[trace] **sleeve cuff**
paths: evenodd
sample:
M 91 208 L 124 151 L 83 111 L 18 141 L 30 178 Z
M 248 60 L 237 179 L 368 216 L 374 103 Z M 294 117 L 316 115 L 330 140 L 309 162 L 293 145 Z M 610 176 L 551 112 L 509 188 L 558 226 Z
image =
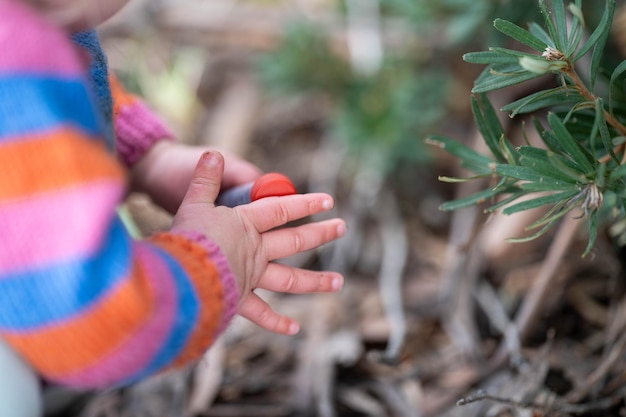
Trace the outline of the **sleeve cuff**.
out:
M 225 329 L 236 313 L 239 299 L 239 292 L 237 282 L 226 257 L 216 243 L 206 238 L 203 234 L 193 231 L 176 232 L 176 233 L 200 245 L 206 250 L 208 255 L 218 272 L 219 278 L 222 284 L 224 301 L 224 310 L 220 322 L 217 327 L 216 334 L 221 334 Z
M 161 140 L 173 140 L 175 135 L 162 123 L 142 101 L 137 100 L 132 103 L 122 107 L 117 111 L 114 123 L 114 127 L 116 138 L 116 147 L 118 156 L 123 163 L 128 167 L 130 167 L 141 158 L 152 145 Z

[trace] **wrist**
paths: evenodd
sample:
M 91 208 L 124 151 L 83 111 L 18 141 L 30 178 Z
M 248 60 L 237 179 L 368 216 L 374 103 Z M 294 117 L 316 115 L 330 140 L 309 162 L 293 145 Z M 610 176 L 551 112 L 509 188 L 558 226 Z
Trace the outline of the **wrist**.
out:
M 131 186 L 133 191 L 144 192 L 148 194 L 152 194 L 152 190 L 157 186 L 160 181 L 160 177 L 159 172 L 161 171 L 165 157 L 170 149 L 175 145 L 171 140 L 161 140 L 156 142 L 134 163 L 130 169 L 131 175 Z

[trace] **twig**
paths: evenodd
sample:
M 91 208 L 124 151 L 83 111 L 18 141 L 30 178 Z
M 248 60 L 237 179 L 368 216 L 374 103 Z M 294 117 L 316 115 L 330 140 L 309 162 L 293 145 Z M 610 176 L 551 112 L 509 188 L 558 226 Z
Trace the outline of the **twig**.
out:
M 581 404 L 572 404 L 555 400 L 546 402 L 545 403 L 532 401 L 518 401 L 489 394 L 483 390 L 479 390 L 474 394 L 463 398 L 457 401 L 457 406 L 462 406 L 479 401 L 488 400 L 508 405 L 515 408 L 539 410 L 549 412 L 556 412 L 570 414 L 581 414 L 608 409 L 621 400 L 621 396 L 617 396 L 605 398 L 599 400 Z
M 325 342 L 321 344 L 315 356 L 315 366 L 313 370 L 313 375 L 314 389 L 317 401 L 317 416 L 322 417 L 334 417 L 337 415 L 333 405 L 336 374 L 336 365 L 340 364 L 344 366 L 353 366 L 362 355 L 363 351 L 362 344 L 359 336 L 356 332 L 345 330 L 336 333 Z
M 504 306 L 491 285 L 487 282 L 481 282 L 474 291 L 474 295 L 479 305 L 483 310 L 491 325 L 503 335 L 507 350 L 514 363 L 521 361 L 520 341 L 515 327 L 505 310 Z
M 383 248 L 383 255 L 378 278 L 382 304 L 390 326 L 390 331 L 388 343 L 382 358 L 385 362 L 394 363 L 398 361 L 406 333 L 406 319 L 403 308 L 402 289 L 402 277 L 408 255 L 408 245 L 404 223 L 398 210 L 395 196 L 388 189 L 383 189 L 381 193 L 381 199 L 384 203 L 379 212 L 380 222 L 380 231 Z
M 331 312 L 328 294 L 318 294 L 311 299 L 309 309 L 317 313 L 310 315 L 306 325 L 307 331 L 302 346 L 298 351 L 296 358 L 297 362 L 294 373 L 292 396 L 293 401 L 292 405 L 296 411 L 303 412 L 309 411 L 314 404 L 314 393 L 316 384 L 319 383 L 319 369 L 320 364 L 318 359 L 320 348 L 329 337 L 329 323 Z M 332 381 L 324 381 L 324 383 L 332 383 Z
M 580 222 L 572 217 L 566 217 L 560 226 L 553 242 L 550 247 L 547 255 L 529 292 L 524 299 L 521 307 L 515 321 L 520 337 L 523 342 L 529 335 L 543 307 L 545 298 L 556 275 L 557 269 L 561 263 L 563 257 L 572 242 Z
M 371 384 L 372 389 L 383 401 L 391 412 L 391 415 L 399 417 L 416 417 L 421 416 L 419 412 L 410 406 L 405 397 L 395 385 L 384 381 L 378 380 Z
M 192 389 L 188 406 L 188 415 L 196 415 L 209 409 L 218 393 L 221 386 L 224 370 L 225 354 L 224 339 L 220 338 L 214 344 L 205 354 L 194 370 L 194 385 Z
M 471 357 L 478 357 L 480 353 L 478 331 L 475 322 L 471 320 L 473 308 L 472 294 L 483 260 L 482 249 L 477 241 L 484 216 L 477 205 L 463 210 L 455 211 L 452 215 L 452 220 L 446 256 L 447 261 L 442 272 L 442 282 L 440 288 L 440 303 L 447 308 L 441 310 L 442 320 L 446 332 L 450 337 L 455 345 L 465 354 Z M 465 183 L 459 190 L 459 194 L 471 193 L 482 185 L 480 181 Z
M 622 354 L 626 345 L 626 333 L 624 333 L 614 345 L 605 357 L 595 368 L 594 372 L 591 373 L 583 385 L 568 394 L 566 398 L 571 401 L 575 401 L 585 397 L 599 381 L 608 375 L 613 369 L 618 360 L 622 359 Z

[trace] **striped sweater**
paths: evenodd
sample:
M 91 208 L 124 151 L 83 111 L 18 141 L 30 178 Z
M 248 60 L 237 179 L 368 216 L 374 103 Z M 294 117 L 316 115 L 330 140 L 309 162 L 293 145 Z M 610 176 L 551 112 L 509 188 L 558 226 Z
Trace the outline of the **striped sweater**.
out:
M 69 35 L 46 21 L 18 0 L 0 0 L 0 336 L 47 380 L 83 389 L 124 385 L 199 357 L 232 318 L 238 298 L 236 283 L 224 255 L 214 243 L 197 233 L 178 234 L 160 233 L 140 242 L 131 238 L 116 215 L 116 208 L 124 198 L 128 179 L 127 168 L 159 137 L 168 133 L 140 101 L 125 92 L 113 79 L 115 127 L 119 159 L 106 147 L 108 117 L 101 103 L 110 93 L 108 87 L 96 92 L 89 70 L 93 58 L 69 39 Z

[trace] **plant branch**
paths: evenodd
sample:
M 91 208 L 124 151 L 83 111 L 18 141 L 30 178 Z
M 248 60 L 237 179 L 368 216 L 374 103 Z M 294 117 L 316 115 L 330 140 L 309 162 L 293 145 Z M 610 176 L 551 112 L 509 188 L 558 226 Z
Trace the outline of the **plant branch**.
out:
M 580 78 L 574 68 L 570 65 L 565 68 L 563 72 L 572 80 L 577 90 L 587 101 L 594 102 L 599 98 L 589 90 Z M 626 136 L 626 127 L 614 116 L 606 110 L 604 110 L 604 117 L 607 122 L 619 132 L 621 136 Z M 614 152 L 617 154 L 623 151 L 626 144 L 621 144 L 614 148 Z M 610 156 L 608 154 L 598 160 L 603 163 L 610 161 Z

